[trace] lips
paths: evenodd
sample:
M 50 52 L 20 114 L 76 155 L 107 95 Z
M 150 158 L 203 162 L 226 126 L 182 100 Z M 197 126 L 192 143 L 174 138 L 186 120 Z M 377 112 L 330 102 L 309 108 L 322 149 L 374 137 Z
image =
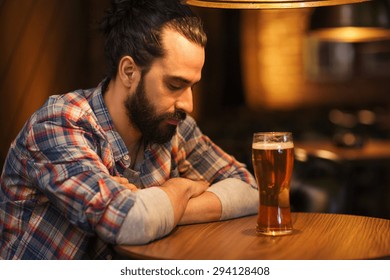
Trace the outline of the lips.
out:
M 182 110 L 176 110 L 174 113 L 166 116 L 166 120 L 167 124 L 171 125 L 176 126 L 182 121 L 186 119 L 186 113 Z
M 167 119 L 167 123 L 171 125 L 177 126 L 180 122 L 181 120 L 173 118 L 169 118 L 171 119 Z

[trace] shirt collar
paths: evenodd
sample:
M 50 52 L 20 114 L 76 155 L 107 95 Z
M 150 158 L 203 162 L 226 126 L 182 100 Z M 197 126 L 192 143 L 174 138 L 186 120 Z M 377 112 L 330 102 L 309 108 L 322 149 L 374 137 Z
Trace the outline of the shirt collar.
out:
M 90 94 L 89 101 L 91 107 L 94 112 L 98 122 L 107 135 L 107 139 L 110 144 L 112 148 L 115 161 L 122 159 L 128 152 L 127 148 L 123 140 L 117 131 L 115 130 L 113 122 L 104 101 L 102 91 L 102 87 L 105 81 L 103 81 L 95 88 L 90 90 Z

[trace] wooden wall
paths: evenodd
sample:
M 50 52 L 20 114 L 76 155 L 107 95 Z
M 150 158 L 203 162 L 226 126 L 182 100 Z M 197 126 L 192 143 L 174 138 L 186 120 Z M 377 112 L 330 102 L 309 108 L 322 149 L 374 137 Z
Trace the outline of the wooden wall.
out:
M 84 0 L 5 0 L 0 2 L 0 154 L 1 168 L 7 152 L 9 145 L 30 115 L 43 104 L 49 95 L 62 93 L 79 88 L 92 87 L 96 85 L 104 75 L 104 66 L 102 62 L 102 48 L 99 36 L 94 24 L 102 14 L 107 5 L 107 0 L 102 1 Z

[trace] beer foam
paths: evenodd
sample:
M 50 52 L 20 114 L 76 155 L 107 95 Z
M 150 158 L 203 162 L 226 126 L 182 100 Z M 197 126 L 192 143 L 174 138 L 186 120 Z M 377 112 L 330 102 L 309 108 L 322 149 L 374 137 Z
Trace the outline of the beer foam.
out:
M 294 146 L 293 142 L 288 142 L 274 143 L 262 142 L 252 143 L 252 148 L 255 149 L 270 150 L 287 149 L 294 148 Z

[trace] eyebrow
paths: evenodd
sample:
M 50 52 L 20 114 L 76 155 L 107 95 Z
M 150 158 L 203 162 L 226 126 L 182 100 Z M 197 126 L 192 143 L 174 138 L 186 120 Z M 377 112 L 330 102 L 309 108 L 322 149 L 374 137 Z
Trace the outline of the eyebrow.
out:
M 185 84 L 190 85 L 192 84 L 192 82 L 182 77 L 178 76 L 170 76 L 168 75 L 164 77 L 164 79 L 165 81 L 172 80 Z M 198 82 L 194 83 L 195 84 Z

